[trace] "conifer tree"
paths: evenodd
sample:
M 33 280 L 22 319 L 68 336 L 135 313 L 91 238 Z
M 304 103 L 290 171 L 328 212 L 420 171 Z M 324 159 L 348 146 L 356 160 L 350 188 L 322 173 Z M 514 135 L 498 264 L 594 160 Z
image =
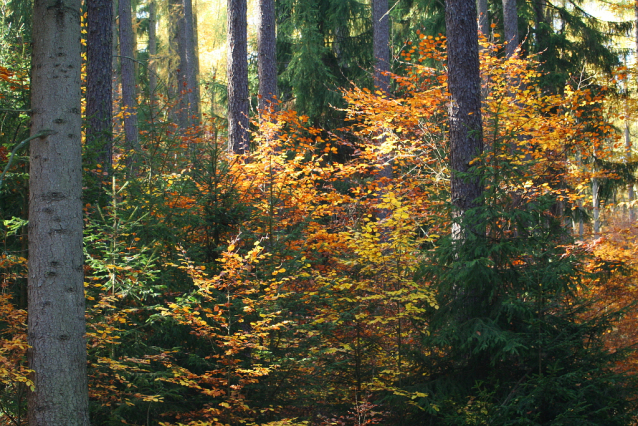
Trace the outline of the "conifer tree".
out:
M 246 0 L 228 0 L 227 4 L 228 34 L 228 63 L 227 67 L 228 91 L 228 130 L 229 150 L 239 154 L 248 151 L 249 137 L 249 104 L 248 81 L 247 46 L 247 5 Z
M 276 44 L 276 23 L 275 4 L 274 0 L 259 0 L 259 16 L 258 41 L 258 61 L 259 83 L 259 111 L 263 111 L 267 108 L 274 108 L 277 95 L 277 67 Z
M 53 4 L 44 0 L 36 0 L 34 4 L 33 51 L 31 86 L 31 111 L 30 177 L 29 202 L 29 265 L 28 282 L 29 294 L 28 337 L 30 347 L 28 357 L 35 388 L 28 396 L 29 425 L 89 426 L 84 287 L 83 273 L 82 196 L 81 91 L 80 0 L 64 0 Z

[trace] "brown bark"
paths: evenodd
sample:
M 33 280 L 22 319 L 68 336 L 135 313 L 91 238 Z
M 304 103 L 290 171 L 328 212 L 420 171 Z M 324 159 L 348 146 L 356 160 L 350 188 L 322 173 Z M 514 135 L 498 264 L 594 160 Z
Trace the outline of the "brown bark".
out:
M 54 3 L 44 0 L 34 0 L 33 53 L 31 88 L 31 136 L 43 135 L 31 141 L 30 158 L 28 312 L 28 357 L 35 388 L 29 395 L 29 426 L 89 426 L 87 375 L 86 371 L 85 312 L 83 277 L 82 227 L 81 92 L 80 22 L 80 0 L 60 0 Z
M 275 7 L 274 0 L 259 0 L 259 10 L 258 45 L 258 63 L 259 85 L 259 103 L 258 108 L 260 113 L 268 108 L 273 110 L 276 109 L 277 85 L 276 39 L 275 12 Z
M 479 66 L 478 30 L 476 23 L 476 7 L 473 0 L 446 0 L 446 26 L 448 50 L 448 84 L 450 95 L 449 116 L 450 160 L 452 173 L 451 182 L 451 192 L 452 202 L 455 208 L 455 216 L 463 217 L 468 210 L 477 205 L 477 199 L 482 195 L 482 187 L 478 176 L 461 176 L 470 170 L 470 163 L 483 152 L 481 113 L 481 84 Z M 461 229 L 455 229 L 457 237 L 462 238 Z
M 228 129 L 229 149 L 236 153 L 247 153 L 249 141 L 249 116 L 248 70 L 247 57 L 247 5 L 246 0 L 228 0 L 227 5 L 228 29 L 228 66 L 227 70 L 228 88 Z
M 137 112 L 135 85 L 135 56 L 133 42 L 132 19 L 131 4 L 130 0 L 119 0 L 119 30 L 120 52 L 122 97 L 122 108 L 124 112 L 124 130 L 127 150 L 139 151 Z M 128 161 L 134 168 L 135 157 Z
M 87 60 L 86 115 L 87 119 L 86 138 L 88 144 L 98 151 L 97 162 L 102 165 L 102 171 L 110 172 L 112 161 L 112 105 L 113 101 L 112 92 L 112 51 L 113 9 L 112 0 L 87 0 Z
M 192 0 L 181 0 L 180 7 L 180 12 L 178 24 L 178 47 L 180 59 L 178 78 L 178 95 L 181 99 L 180 102 L 179 121 L 182 128 L 192 127 L 198 123 L 199 105 L 195 60 L 195 42 L 193 21 Z

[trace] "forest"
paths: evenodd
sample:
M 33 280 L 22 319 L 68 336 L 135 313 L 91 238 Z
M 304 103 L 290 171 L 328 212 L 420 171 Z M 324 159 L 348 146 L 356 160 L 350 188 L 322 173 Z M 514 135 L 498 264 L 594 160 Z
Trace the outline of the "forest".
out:
M 45 0 L 0 0 L 0 426 L 330 426 L 396 425 L 453 426 L 629 426 L 638 424 L 638 207 L 635 197 L 638 130 L 638 2 L 621 0 Z

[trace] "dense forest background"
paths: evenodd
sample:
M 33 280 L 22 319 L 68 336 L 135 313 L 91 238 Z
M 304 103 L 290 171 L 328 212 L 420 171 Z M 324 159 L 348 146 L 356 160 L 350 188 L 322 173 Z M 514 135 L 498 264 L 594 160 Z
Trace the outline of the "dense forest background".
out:
M 551 0 L 466 2 L 477 18 L 480 69 L 476 69 L 476 108 L 456 122 L 458 65 L 458 35 L 451 28 L 459 1 L 413 0 L 195 0 L 83 0 L 77 16 L 81 65 L 77 101 L 81 103 L 81 217 L 84 296 L 64 282 L 55 287 L 57 262 L 37 282 L 35 268 L 43 258 L 35 237 L 49 210 L 34 207 L 40 198 L 66 198 L 51 191 L 40 197 L 41 166 L 49 157 L 41 149 L 52 132 L 36 129 L 43 93 L 53 93 L 66 77 L 43 79 L 36 74 L 54 50 L 41 49 L 45 10 L 64 8 L 37 0 L 0 0 L 0 425 L 88 424 L 88 420 L 38 423 L 37 413 L 55 404 L 38 401 L 38 379 L 64 370 L 67 354 L 37 360 L 35 329 L 57 297 L 79 295 L 86 322 L 68 312 L 68 321 L 80 321 L 79 345 L 86 348 L 86 374 L 90 424 L 101 425 L 632 425 L 638 423 L 637 334 L 638 233 L 634 190 L 638 160 L 634 143 L 638 134 L 638 7 L 629 2 Z M 476 145 L 458 144 L 460 130 Z M 51 294 L 38 293 L 41 281 Z

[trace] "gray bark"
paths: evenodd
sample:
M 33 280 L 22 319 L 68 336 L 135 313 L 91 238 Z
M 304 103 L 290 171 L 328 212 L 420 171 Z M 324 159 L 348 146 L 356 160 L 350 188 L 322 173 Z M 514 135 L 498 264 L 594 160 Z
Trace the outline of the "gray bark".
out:
M 98 153 L 97 158 L 98 163 L 102 165 L 102 170 L 109 172 L 112 164 L 112 105 L 113 101 L 112 90 L 112 51 L 113 9 L 112 0 L 87 0 L 87 74 L 86 97 L 86 115 L 87 119 L 86 138 L 88 144 L 96 147 Z
M 247 153 L 249 141 L 249 104 L 248 81 L 247 46 L 247 0 L 228 0 L 227 4 L 228 30 L 228 62 L 227 74 L 228 86 L 228 129 L 229 149 L 236 153 Z
M 479 71 L 477 13 L 474 0 L 446 0 L 446 26 L 448 50 L 448 84 L 450 95 L 449 117 L 450 159 L 452 173 L 451 182 L 451 194 L 456 216 L 463 217 L 466 211 L 477 205 L 477 198 L 481 196 L 482 190 L 479 177 L 463 177 L 458 174 L 469 172 L 471 161 L 482 153 L 483 147 L 481 113 L 481 83 Z M 458 227 L 454 230 L 457 238 L 462 238 L 461 231 Z
M 149 57 L 148 69 L 149 91 L 149 99 L 153 102 L 155 98 L 157 89 L 157 65 L 156 61 L 157 49 L 157 35 L 156 31 L 157 27 L 157 17 L 156 4 L 155 0 L 151 0 L 149 6 L 149 26 L 148 35 L 149 39 L 148 43 Z
M 506 57 L 509 58 L 514 55 L 519 43 L 518 30 L 517 4 L 516 0 L 502 0 L 503 8 L 503 18 L 506 47 Z
M 198 123 L 199 103 L 195 61 L 195 41 L 193 19 L 192 0 L 181 0 L 178 27 L 178 45 L 180 60 L 178 79 L 179 91 L 181 95 L 179 116 L 180 126 L 184 128 L 190 127 Z
M 139 152 L 138 129 L 135 86 L 135 61 L 133 41 L 132 20 L 131 4 L 130 0 L 119 0 L 119 29 L 121 76 L 122 96 L 122 108 L 124 112 L 124 129 L 127 149 Z M 128 164 L 133 164 L 136 159 L 131 159 Z
M 372 4 L 373 8 L 373 48 L 375 69 L 374 70 L 374 83 L 383 93 L 389 93 L 390 85 L 390 78 L 388 74 L 390 70 L 389 28 L 388 0 L 373 0 Z
M 28 309 L 28 355 L 29 367 L 34 370 L 33 379 L 35 390 L 29 394 L 29 426 L 89 426 L 85 331 L 85 305 L 83 279 L 82 224 L 81 95 L 80 18 L 80 0 L 61 0 L 54 3 L 44 0 L 34 0 L 33 55 L 31 85 L 31 136 L 46 135 L 31 141 L 30 156 Z
M 489 36 L 490 30 L 489 15 L 488 4 L 487 0 L 478 0 L 477 2 L 478 22 L 478 26 L 479 32 L 485 36 Z
M 593 218 L 593 230 L 595 234 L 599 234 L 601 225 L 600 224 L 600 211 L 599 188 L 599 178 L 592 178 L 592 196 Z
M 258 108 L 260 112 L 269 109 L 276 110 L 277 86 L 276 38 L 275 11 L 275 7 L 274 0 L 259 0 L 259 13 L 258 42 L 258 63 L 259 85 L 259 103 Z

